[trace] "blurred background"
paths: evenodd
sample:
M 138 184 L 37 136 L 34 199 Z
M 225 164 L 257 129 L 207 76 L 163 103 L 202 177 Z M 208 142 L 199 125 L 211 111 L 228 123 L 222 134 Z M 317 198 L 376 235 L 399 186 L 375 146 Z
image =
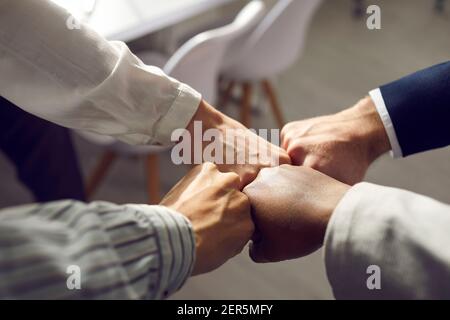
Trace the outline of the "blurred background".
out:
M 444 1 L 403 0 L 365 1 L 343 0 L 324 0 L 311 15 L 311 19 L 303 29 L 289 29 L 278 36 L 290 39 L 304 38 L 304 45 L 292 64 L 281 73 L 271 75 L 269 79 L 278 100 L 278 105 L 285 122 L 337 112 L 353 104 L 370 90 L 409 73 L 450 59 L 450 5 Z M 158 61 L 162 65 L 185 42 L 197 34 L 229 23 L 249 1 L 237 0 L 155 0 L 139 1 L 102 0 L 98 1 L 82 1 L 82 7 L 71 8 L 78 17 L 84 20 L 110 39 L 118 39 L 128 42 L 133 51 L 152 61 Z M 262 265 L 252 263 L 245 252 L 210 274 L 192 278 L 174 298 L 187 299 L 332 299 L 332 293 L 327 281 L 321 251 L 310 256 L 290 262 Z M 162 196 L 185 174 L 187 167 L 172 165 L 169 150 L 159 150 L 157 158 L 147 157 L 145 152 L 111 151 L 108 143 L 73 133 L 73 138 L 85 181 L 90 187 L 91 200 L 104 200 L 119 203 L 142 203 L 155 202 L 155 193 Z M 387 155 L 375 162 L 366 177 L 366 181 L 412 190 L 450 204 L 450 148 L 395 161 Z M 0 152 L 0 208 L 33 202 L 33 197 L 25 187 L 17 181 L 14 167 Z M 262 86 L 257 85 L 247 98 L 252 128 L 275 128 L 279 127 L 270 98 Z M 244 86 L 224 81 L 216 104 L 226 113 L 242 121 Z M 366 9 L 369 4 L 377 4 L 381 9 L 381 30 L 369 30 L 366 25 Z M 159 178 L 149 184 L 150 170 L 159 171 Z M 230 93 L 228 103 L 222 105 L 218 101 L 226 92 Z M 268 13 L 278 1 L 265 1 Z M 74 1 L 55 1 L 70 7 Z M 93 179 L 92 174 L 97 169 L 97 176 Z

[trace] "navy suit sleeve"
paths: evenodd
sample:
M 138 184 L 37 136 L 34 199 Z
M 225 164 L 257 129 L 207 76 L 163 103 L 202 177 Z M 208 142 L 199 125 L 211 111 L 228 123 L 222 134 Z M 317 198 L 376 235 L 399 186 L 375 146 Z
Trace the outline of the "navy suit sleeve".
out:
M 444 147 L 450 145 L 450 61 L 420 71 L 396 81 L 380 87 L 381 92 L 387 109 L 394 127 L 403 155 L 406 156 L 428 150 Z

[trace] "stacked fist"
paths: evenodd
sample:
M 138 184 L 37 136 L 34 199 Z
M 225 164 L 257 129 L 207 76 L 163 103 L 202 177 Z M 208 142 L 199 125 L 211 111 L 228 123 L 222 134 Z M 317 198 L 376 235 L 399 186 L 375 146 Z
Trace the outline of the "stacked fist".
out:
M 240 252 L 251 239 L 250 256 L 255 262 L 273 262 L 302 257 L 320 248 L 323 243 L 328 222 L 334 210 L 351 186 L 361 181 L 371 163 L 390 149 L 389 140 L 371 98 L 365 98 L 352 107 L 337 114 L 289 123 L 281 131 L 281 148 L 272 145 L 248 130 L 246 140 L 257 140 L 264 150 L 270 149 L 272 156 L 278 158 L 272 163 L 265 163 L 230 165 L 216 165 L 208 163 L 195 167 L 160 203 L 185 215 L 191 222 L 196 236 L 197 256 L 194 274 L 204 273 L 213 270 Z M 206 120 L 207 128 L 244 128 L 241 124 L 217 112 L 207 104 L 203 102 L 195 119 Z M 258 150 L 244 150 L 252 153 Z M 247 144 L 239 148 L 248 148 Z

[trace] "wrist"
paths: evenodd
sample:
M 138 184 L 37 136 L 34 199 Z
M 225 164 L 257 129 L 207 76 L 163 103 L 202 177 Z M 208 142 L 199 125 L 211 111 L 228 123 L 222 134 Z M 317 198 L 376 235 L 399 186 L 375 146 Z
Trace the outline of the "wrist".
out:
M 389 138 L 387 134 L 380 116 L 373 101 L 370 97 L 365 97 L 356 104 L 352 109 L 357 120 L 357 127 L 359 132 L 358 136 L 365 148 L 369 164 L 391 149 Z
M 330 193 L 328 194 L 327 199 L 323 202 L 326 203 L 326 207 L 322 215 L 319 216 L 320 222 L 320 238 L 323 244 L 328 226 L 330 220 L 335 210 L 345 195 L 351 188 L 351 186 L 337 181 L 334 186 L 329 186 Z
M 194 116 L 189 124 L 186 128 L 191 134 L 192 137 L 194 134 L 194 124 L 196 121 L 201 122 L 203 131 L 213 128 L 217 128 L 221 127 L 226 120 L 226 116 L 207 103 L 205 100 L 202 100 Z

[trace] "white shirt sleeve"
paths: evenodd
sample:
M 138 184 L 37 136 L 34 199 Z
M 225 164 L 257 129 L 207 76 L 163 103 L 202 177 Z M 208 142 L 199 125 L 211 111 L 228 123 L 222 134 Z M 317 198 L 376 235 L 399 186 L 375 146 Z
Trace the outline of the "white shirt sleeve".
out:
M 32 114 L 67 127 L 111 136 L 131 144 L 154 144 L 167 145 L 171 144 L 170 137 L 173 130 L 186 127 L 195 113 L 201 100 L 200 94 L 188 86 L 165 75 L 161 69 L 143 64 L 122 42 L 109 42 L 87 26 L 82 24 L 79 29 L 71 29 L 66 26 L 70 16 L 68 12 L 47 0 L 0 0 L 0 95 Z
M 336 298 L 341 299 L 450 299 L 450 206 L 426 197 L 408 191 L 365 183 L 360 183 L 351 188 L 336 208 L 328 225 L 325 241 L 325 260 L 328 277 Z M 379 284 L 374 277 L 379 277 Z
M 379 114 L 382 121 L 390 142 L 391 148 L 391 155 L 395 158 L 399 158 L 403 157 L 403 155 L 395 130 L 384 100 L 380 89 L 378 88 L 368 92 L 373 101 Z

